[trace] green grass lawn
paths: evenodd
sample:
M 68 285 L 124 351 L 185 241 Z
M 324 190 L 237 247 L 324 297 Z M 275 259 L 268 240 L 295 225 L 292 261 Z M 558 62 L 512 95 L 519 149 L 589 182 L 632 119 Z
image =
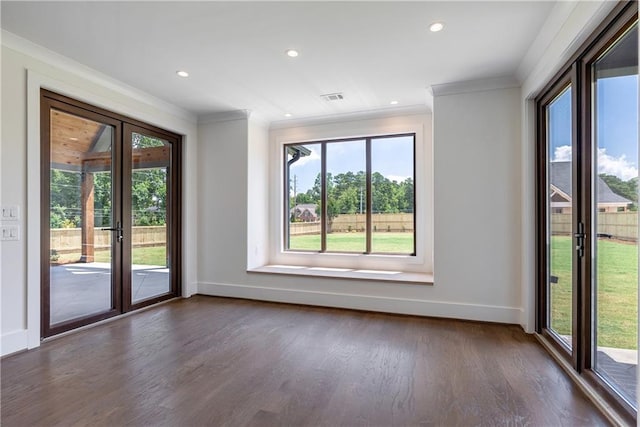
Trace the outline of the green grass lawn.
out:
M 413 251 L 413 233 L 408 232 L 404 233 L 400 232 L 379 232 L 372 234 L 372 251 L 379 253 L 411 254 Z M 341 252 L 365 252 L 365 233 L 359 232 L 354 233 L 331 233 L 327 234 L 327 250 Z M 290 249 L 295 250 L 309 250 L 320 251 L 320 234 L 312 235 L 292 236 L 290 240 Z
M 630 349 L 637 349 L 638 277 L 638 245 L 599 239 L 597 245 L 597 344 L 601 346 Z M 551 284 L 552 328 L 561 334 L 571 335 L 571 271 L 572 239 L 567 236 L 553 236 L 552 244 L 551 274 L 558 277 L 558 283 Z
M 132 255 L 132 263 L 141 265 L 166 266 L 166 248 L 163 244 L 163 246 L 150 247 L 134 248 Z M 57 262 L 63 264 L 77 262 L 80 258 L 80 253 L 69 253 L 67 254 L 61 254 Z M 109 250 L 100 250 L 95 252 L 95 262 L 109 262 L 111 256 Z

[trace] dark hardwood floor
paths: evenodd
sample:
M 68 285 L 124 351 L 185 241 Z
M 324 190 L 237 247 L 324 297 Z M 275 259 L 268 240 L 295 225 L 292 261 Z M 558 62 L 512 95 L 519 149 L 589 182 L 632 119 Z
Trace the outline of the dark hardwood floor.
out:
M 390 315 L 196 296 L 186 300 L 180 300 L 42 344 L 41 348 L 4 358 L 1 362 L 1 426 L 62 425 L 94 426 L 149 425 L 192 426 L 211 425 L 325 426 L 344 425 L 527 425 L 548 426 L 571 425 L 608 425 L 602 416 L 533 338 L 515 326 Z

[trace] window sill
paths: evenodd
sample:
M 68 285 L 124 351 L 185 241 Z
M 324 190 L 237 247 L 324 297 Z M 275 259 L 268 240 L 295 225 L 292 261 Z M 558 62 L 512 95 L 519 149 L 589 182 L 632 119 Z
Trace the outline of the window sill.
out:
M 427 285 L 433 285 L 433 274 L 406 272 L 383 270 L 375 270 L 336 268 L 314 267 L 287 265 L 266 265 L 246 270 L 251 273 L 282 274 L 289 275 L 347 279 L 368 280 L 390 282 L 409 283 Z

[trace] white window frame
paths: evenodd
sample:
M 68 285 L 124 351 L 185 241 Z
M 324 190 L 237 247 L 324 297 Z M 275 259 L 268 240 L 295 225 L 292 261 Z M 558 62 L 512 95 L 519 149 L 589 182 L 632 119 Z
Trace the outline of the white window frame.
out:
M 318 124 L 300 125 L 293 127 L 272 129 L 270 133 L 270 147 L 271 161 L 270 174 L 269 265 L 278 266 L 304 267 L 329 270 L 332 276 L 340 275 L 338 269 L 353 270 L 390 271 L 404 273 L 433 274 L 433 172 L 432 127 L 430 114 L 423 113 L 403 116 L 383 117 L 353 121 L 343 121 Z M 415 171 L 416 255 L 298 252 L 285 249 L 284 234 L 284 177 L 285 169 L 283 151 L 285 145 L 295 143 L 300 144 L 337 139 L 404 134 L 415 134 Z M 291 273 L 295 274 L 296 269 L 290 269 Z

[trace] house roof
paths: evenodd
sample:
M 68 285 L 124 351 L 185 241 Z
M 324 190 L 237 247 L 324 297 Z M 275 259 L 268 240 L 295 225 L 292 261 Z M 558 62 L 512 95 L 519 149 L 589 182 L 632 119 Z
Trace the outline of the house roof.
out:
M 314 215 L 317 215 L 316 210 L 318 205 L 314 204 L 299 204 L 290 210 L 293 212 L 297 209 L 298 210 L 300 210 L 300 212 L 304 212 L 306 209 Z
M 551 185 L 572 198 L 571 173 L 571 162 L 563 161 L 565 162 L 551 162 L 550 173 Z M 599 175 L 597 178 L 597 199 L 598 203 L 613 203 L 628 204 L 633 202 L 613 192 L 603 179 Z

